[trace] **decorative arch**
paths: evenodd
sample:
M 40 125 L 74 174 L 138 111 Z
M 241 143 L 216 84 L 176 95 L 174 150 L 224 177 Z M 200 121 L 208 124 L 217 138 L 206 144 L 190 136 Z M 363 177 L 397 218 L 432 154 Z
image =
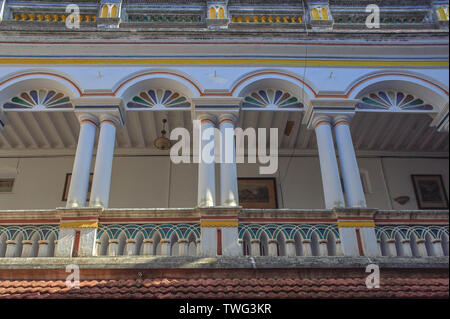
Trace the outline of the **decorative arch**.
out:
M 372 93 L 383 91 L 390 92 L 388 91 L 400 92 L 407 95 L 410 94 L 415 97 L 424 101 L 425 105 L 429 105 L 433 106 L 433 111 L 438 112 L 448 103 L 448 88 L 432 79 L 426 78 L 420 75 L 413 73 L 398 72 L 392 71 L 393 72 L 374 73 L 366 75 L 357 79 L 351 83 L 347 90 L 345 97 L 352 99 L 360 99 Z
M 242 76 L 233 83 L 230 94 L 234 97 L 244 97 L 243 108 L 269 108 L 273 109 L 282 108 L 289 108 L 302 109 L 307 108 L 310 104 L 310 100 L 316 97 L 317 93 L 312 84 L 308 83 L 297 75 L 283 71 L 263 70 L 250 73 Z
M 199 83 L 189 75 L 182 72 L 170 70 L 149 70 L 132 74 L 124 78 L 114 85 L 113 89 L 113 93 L 116 97 L 120 97 L 126 102 L 143 91 L 147 91 L 150 89 L 166 89 L 178 92 L 188 98 L 199 97 L 202 95 L 203 89 Z
M 24 72 L 10 74 L 0 79 L 0 97 L 4 98 L 4 96 L 8 94 L 11 96 L 27 90 L 36 89 L 54 89 L 63 92 L 71 98 L 74 98 L 83 96 L 81 85 L 75 80 L 66 74 L 62 73 L 58 73 L 52 70 L 42 69 L 35 70 L 28 70 Z
M 191 102 L 185 96 L 178 92 L 170 89 L 151 89 L 143 91 L 131 98 L 126 104 L 128 108 L 191 108 Z

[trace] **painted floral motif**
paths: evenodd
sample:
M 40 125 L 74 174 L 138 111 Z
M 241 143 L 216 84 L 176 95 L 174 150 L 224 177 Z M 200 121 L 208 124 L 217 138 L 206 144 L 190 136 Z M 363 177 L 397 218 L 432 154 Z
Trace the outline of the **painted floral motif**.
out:
M 268 107 L 285 108 L 303 108 L 303 103 L 299 102 L 297 98 L 291 95 L 290 93 L 279 90 L 266 89 L 268 90 L 262 90 L 256 91 L 245 97 L 243 104 L 243 108 L 264 108 Z
M 4 104 L 4 109 L 9 109 L 32 108 L 38 106 L 42 106 L 46 108 L 72 108 L 72 105 L 69 97 L 68 97 L 62 93 L 51 90 L 46 90 L 42 89 L 40 90 L 32 90 L 27 92 L 23 92 L 18 96 L 13 97 L 10 101 Z
M 402 110 L 419 110 L 424 111 L 429 110 L 433 110 L 433 107 L 422 100 L 413 96 L 413 95 L 400 92 L 396 92 L 390 91 L 387 92 L 383 91 L 372 93 L 362 98 L 360 103 L 357 104 L 357 108 L 362 109 L 387 109 L 396 108 Z
M 186 108 L 191 106 L 191 104 L 186 97 L 177 92 L 174 92 L 170 90 L 164 90 L 160 89 L 154 90 L 153 89 L 146 91 L 142 92 L 138 95 L 133 97 L 131 101 L 126 105 L 130 108 L 145 108 L 157 106 L 169 107 Z

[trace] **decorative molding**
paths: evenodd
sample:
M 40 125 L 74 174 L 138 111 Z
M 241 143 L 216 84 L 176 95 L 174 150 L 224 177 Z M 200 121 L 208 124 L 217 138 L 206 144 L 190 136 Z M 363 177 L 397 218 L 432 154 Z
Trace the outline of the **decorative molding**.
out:
M 395 91 L 377 91 L 369 94 L 363 97 L 360 102 L 356 106 L 356 108 L 361 109 L 374 109 L 395 110 L 399 111 L 404 110 L 430 111 L 434 109 L 432 105 L 428 104 L 421 99 L 416 97 L 411 94 Z
M 255 91 L 248 95 L 243 99 L 242 107 L 245 108 L 295 108 L 302 109 L 304 108 L 304 104 L 300 102 L 298 98 L 287 92 L 277 89 L 260 89 L 262 90 Z
M 185 96 L 178 92 L 173 91 L 168 89 L 151 89 L 147 91 L 143 91 L 138 95 L 134 96 L 127 104 L 128 108 L 186 108 L 191 108 L 191 103 Z
M 48 108 L 73 108 L 70 98 L 63 93 L 53 90 L 38 89 L 40 90 L 33 90 L 22 92 L 20 95 L 12 97 L 11 100 L 3 105 L 4 109 L 30 109 L 39 107 Z

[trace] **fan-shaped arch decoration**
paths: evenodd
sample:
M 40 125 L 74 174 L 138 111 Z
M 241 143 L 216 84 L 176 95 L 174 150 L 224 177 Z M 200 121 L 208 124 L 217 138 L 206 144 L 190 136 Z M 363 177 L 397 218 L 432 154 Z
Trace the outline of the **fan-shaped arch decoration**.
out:
M 14 97 L 8 102 L 4 104 L 4 109 L 30 109 L 35 107 L 42 106 L 46 108 L 71 108 L 73 107 L 69 97 L 63 93 L 53 90 L 49 90 L 42 89 L 38 90 L 34 90 L 23 92 L 19 95 Z
M 186 97 L 179 93 L 171 90 L 156 89 L 149 89 L 151 90 L 141 92 L 139 95 L 133 97 L 126 105 L 130 108 L 151 108 L 158 105 L 159 106 L 173 108 L 186 108 L 191 106 L 191 104 Z
M 303 103 L 299 102 L 298 98 L 294 97 L 290 93 L 280 90 L 266 89 L 264 90 L 259 90 L 252 93 L 244 98 L 243 105 L 244 108 L 264 108 L 268 107 L 285 108 L 302 108 L 304 107 Z
M 373 92 L 362 98 L 360 103 L 358 103 L 356 107 L 360 109 L 388 109 L 411 110 L 418 110 L 422 111 L 433 110 L 433 106 L 426 103 L 423 100 L 412 95 L 401 92 L 389 91 L 381 91 L 377 92 Z

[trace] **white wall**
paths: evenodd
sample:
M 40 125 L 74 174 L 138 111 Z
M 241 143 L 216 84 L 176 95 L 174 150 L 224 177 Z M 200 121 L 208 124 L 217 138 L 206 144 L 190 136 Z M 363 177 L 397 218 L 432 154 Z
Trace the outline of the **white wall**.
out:
M 195 207 L 197 199 L 197 164 L 172 164 L 167 156 L 114 157 L 110 202 L 110 207 L 121 208 L 180 207 Z M 16 176 L 13 193 L 9 194 L 0 194 L 0 209 L 50 209 L 66 206 L 62 199 L 66 174 L 72 171 L 73 157 L 29 158 L 0 158 L 0 177 Z M 448 159 L 400 158 L 358 158 L 360 170 L 368 173 L 369 191 L 365 196 L 369 207 L 384 209 L 417 209 L 414 191 L 410 175 L 415 174 L 442 174 L 448 195 L 449 184 Z M 279 171 L 273 175 L 260 176 L 258 164 L 238 164 L 238 177 L 275 177 L 277 182 L 277 191 L 279 208 L 324 208 L 322 186 L 319 162 L 316 157 L 279 157 Z M 407 195 L 412 199 L 402 206 L 395 202 L 394 198 Z

